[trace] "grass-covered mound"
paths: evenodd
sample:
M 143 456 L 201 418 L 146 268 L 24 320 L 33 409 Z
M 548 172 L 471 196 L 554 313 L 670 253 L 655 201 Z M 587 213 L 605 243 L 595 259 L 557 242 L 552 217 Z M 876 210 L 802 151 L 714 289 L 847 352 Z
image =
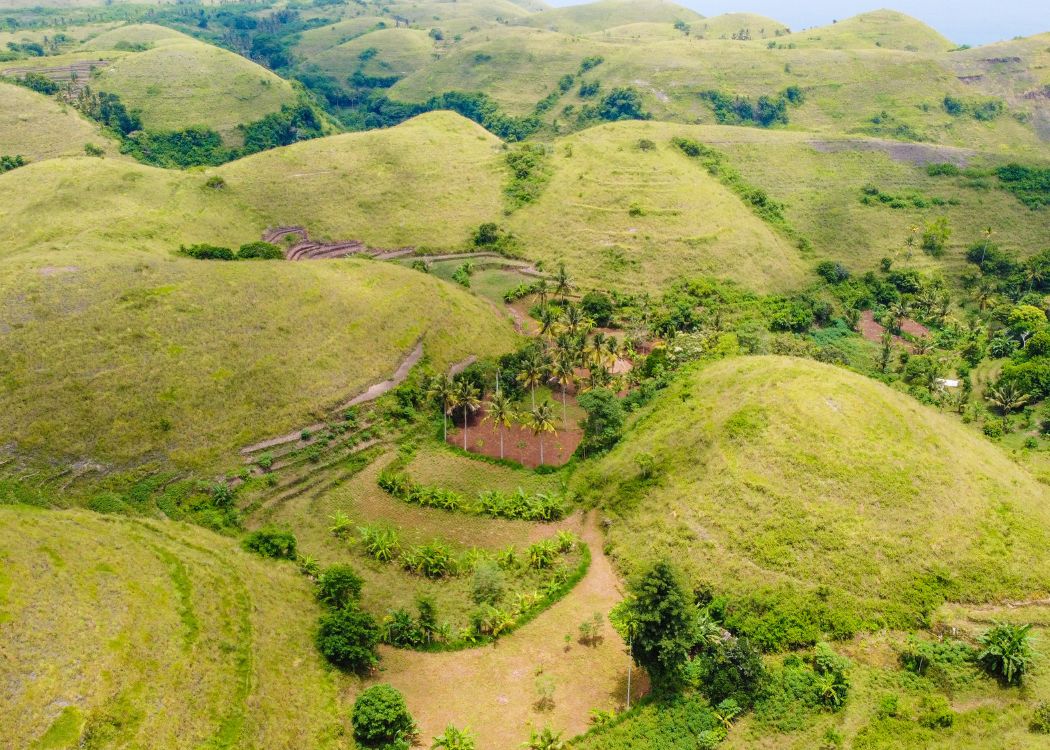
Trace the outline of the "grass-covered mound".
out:
M 809 29 L 784 38 L 785 42 L 803 46 L 814 46 L 829 49 L 844 49 L 874 47 L 928 53 L 945 52 L 956 45 L 927 25 L 916 19 L 896 11 L 883 9 L 858 15 L 827 26 Z
M 705 39 L 735 39 L 742 40 L 767 39 L 779 37 L 788 31 L 788 27 L 781 22 L 768 17 L 752 13 L 728 13 L 710 17 L 691 26 L 690 33 Z
M 21 748 L 134 747 L 196 748 L 201 747 L 342 748 L 346 708 L 340 708 L 338 686 L 314 647 L 312 638 L 318 611 L 308 583 L 291 564 L 266 561 L 243 552 L 233 541 L 192 526 L 105 517 L 85 511 L 47 511 L 0 505 L 0 640 L 3 644 L 5 688 L 0 704 L 5 720 L 0 726 L 0 746 Z
M 83 45 L 84 49 L 103 50 L 110 50 L 133 49 L 137 46 L 150 47 L 160 43 L 172 41 L 190 41 L 192 38 L 175 30 L 159 25 L 146 23 L 144 24 L 129 24 L 111 29 L 90 38 Z
M 144 127 L 153 130 L 179 130 L 193 126 L 203 126 L 216 131 L 229 142 L 236 142 L 236 126 L 258 120 L 296 101 L 296 93 L 289 82 L 244 57 L 220 48 L 179 35 L 174 39 L 158 41 L 151 49 L 122 57 L 104 69 L 92 85 L 99 90 L 116 94 L 128 108 L 140 111 Z
M 789 239 L 758 217 L 738 196 L 670 142 L 675 135 L 691 135 L 688 127 L 656 122 L 624 122 L 592 128 L 558 142 L 548 157 L 551 178 L 537 200 L 516 212 L 507 223 L 522 238 L 530 254 L 551 263 L 564 259 L 576 279 L 586 286 L 659 289 L 683 275 L 713 275 L 738 281 L 755 290 L 785 289 L 800 283 L 805 272 L 799 251 Z
M 327 50 L 310 59 L 309 63 L 334 76 L 343 77 L 358 73 L 369 78 L 382 79 L 390 85 L 398 79 L 416 71 L 433 60 L 434 41 L 424 30 L 403 28 L 386 28 L 370 32 Z
M 236 203 L 248 205 L 275 224 L 306 224 L 315 236 L 337 239 L 357 238 L 377 247 L 423 246 L 450 247 L 464 242 L 479 224 L 497 219 L 503 206 L 502 187 L 505 178 L 499 140 L 473 122 L 448 111 L 425 114 L 394 128 L 322 138 L 263 153 L 225 165 L 216 172 L 227 181 L 226 195 Z
M 822 632 L 842 638 L 862 628 L 919 626 L 945 600 L 978 601 L 1023 597 L 1045 591 L 1050 583 L 1050 514 L 1046 490 L 995 447 L 948 416 L 937 413 L 879 383 L 828 365 L 788 358 L 756 357 L 724 361 L 682 377 L 657 399 L 618 448 L 578 478 L 579 489 L 611 514 L 610 550 L 628 573 L 661 556 L 682 565 L 699 592 L 709 588 L 730 626 L 772 649 L 811 644 Z
M 21 155 L 31 162 L 58 156 L 84 154 L 84 146 L 90 143 L 102 148 L 112 155 L 118 153 L 115 144 L 94 124 L 78 115 L 72 108 L 63 106 L 53 99 L 20 86 L 0 82 L 0 155 Z
M 597 0 L 599 1 L 548 10 L 528 16 L 517 23 L 540 28 L 550 28 L 568 34 L 585 34 L 637 22 L 670 22 L 681 21 L 690 23 L 700 21 L 703 16 L 683 6 L 664 0 Z
M 470 355 L 496 354 L 512 346 L 512 328 L 490 306 L 454 286 L 393 264 L 354 259 L 338 262 L 249 261 L 226 263 L 144 253 L 118 254 L 70 250 L 62 253 L 28 252 L 0 264 L 0 307 L 4 324 L 0 345 L 3 379 L 0 385 L 0 433 L 22 453 L 69 461 L 94 461 L 110 471 L 142 465 L 202 471 L 236 467 L 238 447 L 315 422 L 318 415 L 374 383 L 389 378 L 420 338 L 435 367 L 445 367 Z

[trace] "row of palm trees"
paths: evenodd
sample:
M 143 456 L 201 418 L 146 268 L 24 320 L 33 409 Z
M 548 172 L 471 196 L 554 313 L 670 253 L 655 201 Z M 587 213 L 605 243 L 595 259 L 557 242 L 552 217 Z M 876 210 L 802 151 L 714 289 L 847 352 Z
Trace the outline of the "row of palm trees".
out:
M 485 419 L 498 428 L 500 443 L 500 458 L 505 458 L 504 434 L 506 429 L 518 423 L 530 430 L 539 439 L 540 455 L 540 465 L 544 463 L 544 435 L 556 433 L 554 407 L 547 401 L 536 404 L 534 398 L 532 409 L 524 412 L 515 411 L 513 401 L 499 388 L 485 404 Z M 447 419 L 456 409 L 463 408 L 463 449 L 468 450 L 468 435 L 469 415 L 483 406 L 477 386 L 467 378 L 456 380 L 445 374 L 435 376 L 429 383 L 428 396 L 442 406 L 444 436 L 447 441 Z

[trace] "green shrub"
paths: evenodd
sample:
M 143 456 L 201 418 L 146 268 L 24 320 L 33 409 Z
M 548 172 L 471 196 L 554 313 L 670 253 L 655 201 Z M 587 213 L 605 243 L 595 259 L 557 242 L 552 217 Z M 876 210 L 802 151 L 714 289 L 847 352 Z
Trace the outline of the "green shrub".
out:
M 918 720 L 920 725 L 930 729 L 950 728 L 954 724 L 955 714 L 952 710 L 948 701 L 943 695 L 925 695 L 920 702 Z
M 88 156 L 101 158 L 105 156 L 105 151 L 100 147 L 92 143 L 85 143 L 84 148 L 85 154 Z
M 1030 641 L 1031 625 L 1017 625 L 1006 623 L 998 623 L 979 637 L 982 649 L 977 658 L 989 673 L 999 678 L 1007 685 L 1019 685 L 1033 664 L 1035 657 Z
M 248 534 L 242 543 L 244 549 L 262 556 L 277 559 L 295 559 L 297 555 L 297 540 L 292 532 L 272 527 L 267 527 Z
M 284 253 L 282 249 L 271 243 L 260 241 L 247 243 L 240 246 L 237 256 L 240 259 L 261 259 L 265 260 L 276 259 L 284 259 Z
M 0 158 L 0 174 L 23 166 L 27 163 L 24 157 L 20 155 L 2 155 Z
M 370 687 L 362 692 L 355 701 L 351 719 L 355 739 L 364 746 L 376 748 L 389 746 L 397 742 L 409 742 L 416 732 L 415 723 L 408 711 L 403 695 L 391 685 L 381 684 Z
M 614 306 L 612 300 L 604 293 L 597 291 L 591 291 L 584 295 L 580 302 L 580 306 L 584 313 L 599 327 L 607 327 L 611 325 L 614 311 Z
M 373 617 L 359 608 L 355 603 L 341 609 L 334 610 L 322 615 L 316 637 L 316 646 L 321 653 L 331 664 L 346 670 L 360 673 L 368 671 L 378 663 L 378 654 L 376 648 L 380 639 L 380 631 Z
M 587 415 L 582 424 L 584 436 L 580 446 L 585 453 L 603 451 L 612 447 L 622 437 L 624 425 L 624 414 L 622 405 L 615 393 L 608 389 L 598 388 L 582 393 L 578 399 L 579 405 L 586 411 Z
M 236 259 L 234 252 L 230 248 L 206 244 L 197 244 L 189 246 L 180 246 L 179 254 L 200 260 L 212 260 L 231 261 Z
M 471 593 L 473 601 L 478 605 L 485 604 L 496 605 L 503 598 L 504 590 L 504 574 L 500 567 L 493 562 L 483 561 L 475 569 L 471 584 Z
M 363 580 L 349 564 L 335 564 L 323 570 L 318 578 L 316 592 L 318 600 L 327 605 L 334 608 L 341 608 L 359 600 L 363 585 Z
M 454 575 L 459 571 L 450 547 L 442 542 L 438 541 L 432 541 L 403 551 L 401 555 L 401 561 L 404 568 L 409 571 L 433 579 L 438 579 Z
M 1031 731 L 1044 734 L 1050 734 L 1050 702 L 1042 701 L 1035 706 L 1031 723 Z

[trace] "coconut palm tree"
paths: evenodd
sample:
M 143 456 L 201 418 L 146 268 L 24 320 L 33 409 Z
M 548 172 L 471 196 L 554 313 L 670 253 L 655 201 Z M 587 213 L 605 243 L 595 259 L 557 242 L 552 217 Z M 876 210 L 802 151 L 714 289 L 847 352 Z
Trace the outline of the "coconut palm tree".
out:
M 511 400 L 503 393 L 498 391 L 487 403 L 485 420 L 490 421 L 499 430 L 500 444 L 500 459 L 504 458 L 504 429 L 510 427 L 515 417 Z
M 530 388 L 532 404 L 533 409 L 536 409 L 535 392 L 535 388 L 543 383 L 547 369 L 546 363 L 543 358 L 539 353 L 534 353 L 525 362 L 522 369 L 518 374 L 517 379 L 525 386 Z
M 983 281 L 977 288 L 974 293 L 974 299 L 978 306 L 979 310 L 983 311 L 989 307 L 994 301 L 996 294 L 994 288 L 987 281 Z
M 481 403 L 478 389 L 470 380 L 464 378 L 457 384 L 456 391 L 456 398 L 457 406 L 462 407 L 464 419 L 463 432 L 464 450 L 467 450 L 468 412 L 474 412 L 480 407 Z
M 566 331 L 572 336 L 576 336 L 589 330 L 591 322 L 581 308 L 576 305 L 568 304 L 565 308 L 563 315 L 563 321 Z
M 986 395 L 986 399 L 999 409 L 1005 415 L 1006 415 L 1021 408 L 1030 400 L 1031 396 L 1023 392 L 1013 383 L 1009 382 L 997 387 L 991 387 Z
M 427 396 L 440 404 L 443 417 L 443 439 L 447 441 L 447 420 L 448 416 L 451 411 L 450 403 L 456 386 L 452 378 L 445 374 L 441 374 L 433 377 L 429 382 Z
M 905 301 L 901 300 L 892 304 L 889 308 L 890 324 L 889 328 L 895 333 L 899 333 L 904 320 L 908 315 L 909 311 L 909 306 Z
M 554 294 L 565 300 L 571 288 L 571 280 L 565 268 L 564 262 L 561 262 L 554 277 Z
M 550 291 L 548 282 L 545 278 L 541 278 L 534 286 L 537 295 L 541 306 L 544 309 L 547 305 L 547 299 Z
M 1025 266 L 1023 270 L 1023 275 L 1029 291 L 1033 289 L 1035 285 L 1040 284 L 1045 280 L 1046 276 L 1045 271 L 1038 265 L 1033 263 Z
M 551 370 L 552 375 L 561 388 L 563 408 L 563 428 L 567 428 L 567 419 L 566 388 L 575 381 L 575 368 L 573 360 L 567 353 L 559 352 L 552 365 Z
M 539 335 L 549 340 L 554 336 L 558 322 L 558 317 L 550 306 L 542 308 L 539 320 L 540 326 L 539 331 Z
M 527 425 L 539 439 L 540 451 L 540 465 L 544 465 L 544 446 L 543 437 L 545 433 L 549 433 L 556 434 L 553 408 L 550 403 L 545 401 L 531 411 L 528 415 Z

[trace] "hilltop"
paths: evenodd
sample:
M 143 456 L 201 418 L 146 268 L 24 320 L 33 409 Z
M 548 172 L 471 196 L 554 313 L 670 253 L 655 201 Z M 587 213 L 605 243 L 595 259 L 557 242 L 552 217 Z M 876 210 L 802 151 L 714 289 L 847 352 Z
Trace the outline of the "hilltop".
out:
M 955 44 L 927 25 L 918 20 L 896 11 L 884 9 L 858 15 L 826 26 L 809 29 L 785 37 L 784 42 L 826 49 L 850 49 L 872 47 L 930 53 L 942 53 L 954 48 Z
M 974 602 L 1023 597 L 1045 590 L 1050 582 L 1050 520 L 1046 490 L 993 446 L 952 420 L 879 383 L 834 367 L 798 359 L 762 357 L 722 361 L 683 377 L 644 414 L 623 444 L 581 477 L 580 489 L 615 517 L 610 533 L 611 552 L 628 573 L 657 557 L 675 559 L 694 584 L 728 596 L 736 617 L 759 638 L 774 638 L 777 619 L 805 601 L 825 613 L 816 630 L 918 626 L 944 600 Z M 653 478 L 638 478 L 641 456 L 652 456 Z M 784 601 L 777 610 L 766 609 L 778 597 Z
M 552 9 L 530 15 L 518 23 L 538 28 L 550 29 L 567 34 L 586 34 L 638 22 L 693 22 L 701 20 L 703 16 L 691 10 L 666 0 L 599 0 L 595 2 Z

